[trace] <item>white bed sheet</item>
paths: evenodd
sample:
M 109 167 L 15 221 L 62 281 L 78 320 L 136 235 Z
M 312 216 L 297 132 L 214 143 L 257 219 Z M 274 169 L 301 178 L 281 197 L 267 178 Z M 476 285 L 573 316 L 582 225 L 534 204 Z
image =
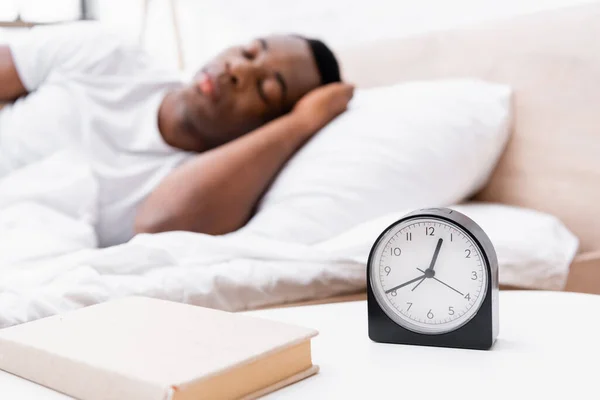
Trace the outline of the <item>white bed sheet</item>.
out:
M 246 235 L 234 234 L 217 237 L 185 232 L 174 232 L 152 235 L 140 235 L 124 245 L 97 250 L 93 225 L 96 215 L 97 188 L 92 174 L 85 161 L 72 152 L 65 151 L 0 180 L 0 328 L 127 295 L 143 295 L 234 311 L 276 304 L 330 296 L 360 290 L 365 284 L 364 264 L 344 259 L 339 252 L 328 252 L 312 247 L 279 242 Z
M 92 174 L 85 161 L 75 154 L 66 151 L 0 180 L 0 328 L 29 321 L 129 295 L 148 296 L 233 311 L 252 309 L 265 306 L 333 296 L 360 291 L 365 288 L 365 262 L 371 243 L 390 215 L 353 229 L 327 241 L 311 245 L 301 245 L 263 238 L 241 232 L 217 237 L 186 232 L 173 232 L 151 235 L 139 235 L 127 244 L 98 250 L 93 226 L 96 216 L 97 187 Z M 551 252 L 554 262 L 542 266 L 534 256 L 522 270 L 510 243 L 496 239 L 500 264 L 500 283 L 526 282 L 532 287 L 559 289 L 568 274 L 568 267 L 577 247 L 577 239 L 559 229 L 554 236 L 554 243 L 567 243 L 567 251 Z M 495 214 L 483 219 L 492 222 Z M 540 260 L 549 257 L 541 251 Z M 490 232 L 493 242 L 496 229 Z

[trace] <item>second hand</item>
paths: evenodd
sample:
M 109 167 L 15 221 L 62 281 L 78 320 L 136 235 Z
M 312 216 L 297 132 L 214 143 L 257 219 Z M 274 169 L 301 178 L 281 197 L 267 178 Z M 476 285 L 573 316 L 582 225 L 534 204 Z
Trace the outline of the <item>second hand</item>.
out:
M 459 291 L 451 286 L 440 280 L 434 276 L 432 278 L 442 284 L 456 292 L 462 296 L 464 296 L 464 294 Z M 424 273 L 424 271 L 418 268 L 416 269 Z

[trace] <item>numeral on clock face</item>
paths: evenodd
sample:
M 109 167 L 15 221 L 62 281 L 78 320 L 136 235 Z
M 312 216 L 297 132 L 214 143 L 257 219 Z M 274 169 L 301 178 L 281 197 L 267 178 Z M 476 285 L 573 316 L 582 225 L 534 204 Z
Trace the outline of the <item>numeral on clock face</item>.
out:
M 400 256 L 401 254 L 401 249 L 397 247 L 393 248 L 390 248 L 390 255 L 395 256 Z
M 406 240 L 408 241 L 412 241 L 412 234 L 411 232 L 407 232 L 406 235 Z

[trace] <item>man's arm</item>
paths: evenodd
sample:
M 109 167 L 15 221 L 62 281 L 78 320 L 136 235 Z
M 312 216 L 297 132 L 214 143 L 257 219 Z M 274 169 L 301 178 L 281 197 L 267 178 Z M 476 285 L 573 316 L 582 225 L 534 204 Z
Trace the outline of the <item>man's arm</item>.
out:
M 117 36 L 108 32 L 97 22 L 86 21 L 60 25 L 37 26 L 18 36 L 7 45 L 0 45 L 0 102 L 12 101 L 41 87 L 54 72 L 60 70 L 64 74 L 74 73 L 79 74 L 86 72 L 103 63 L 112 65 L 117 61 L 110 55 L 117 54 L 121 58 L 125 52 L 118 50 L 122 40 Z
M 293 111 L 236 140 L 210 151 L 200 154 L 171 173 L 154 191 L 141 206 L 136 217 L 135 233 L 152 233 L 177 230 L 181 230 L 212 234 L 225 234 L 239 229 L 248 221 L 257 202 L 286 161 L 313 135 L 333 119 L 344 111 L 354 91 L 350 85 L 338 83 L 326 86 L 311 92 L 297 104 Z
M 5 45 L 0 45 L 0 102 L 12 101 L 21 96 L 27 94 L 27 92 L 19 76 L 9 47 Z

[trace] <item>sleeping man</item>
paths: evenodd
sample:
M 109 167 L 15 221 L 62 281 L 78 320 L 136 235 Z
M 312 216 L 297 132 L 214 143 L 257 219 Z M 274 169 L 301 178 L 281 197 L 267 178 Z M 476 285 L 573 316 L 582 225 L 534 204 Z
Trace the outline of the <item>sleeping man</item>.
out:
M 352 86 L 340 82 L 340 72 L 334 55 L 322 42 L 297 36 L 269 36 L 227 49 L 198 71 L 187 83 L 175 72 L 164 67 L 137 48 L 124 45 L 118 38 L 103 32 L 95 23 L 79 23 L 58 27 L 35 28 L 18 40 L 0 48 L 0 101 L 13 102 L 0 110 L 0 178 L 66 150 L 84 155 L 99 186 L 97 231 L 100 244 L 106 246 L 127 242 L 135 233 L 180 230 L 222 235 L 240 229 L 249 219 L 257 202 L 286 161 L 314 134 L 345 110 L 353 94 Z

